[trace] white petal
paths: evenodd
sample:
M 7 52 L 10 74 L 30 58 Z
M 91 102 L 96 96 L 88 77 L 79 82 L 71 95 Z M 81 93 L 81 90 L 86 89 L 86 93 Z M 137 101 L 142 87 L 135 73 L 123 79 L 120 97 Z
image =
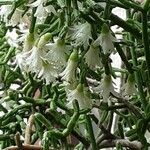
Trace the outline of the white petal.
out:
M 88 96 L 87 98 L 87 96 L 83 91 L 79 91 L 76 89 L 72 91 L 68 94 L 67 102 L 68 100 L 69 102 L 67 105 L 67 106 L 72 108 L 72 104 L 73 100 L 77 99 L 76 100 L 78 101 L 80 109 L 81 108 L 82 109 L 91 108 L 92 105 L 91 100 Z
M 44 7 L 47 12 L 50 13 L 52 12 L 54 15 L 57 15 L 57 13 L 55 9 L 52 5 L 51 5 Z
M 46 18 L 46 11 L 44 7 L 42 6 L 44 5 L 39 5 L 37 8 L 35 13 L 34 16 L 41 19 L 42 18 Z
M 10 5 L 2 5 L 0 8 L 0 16 L 6 15 L 4 16 L 6 16 L 11 12 L 12 8 L 12 6 Z
M 42 61 L 41 57 L 43 56 L 44 58 L 44 54 L 45 55 L 43 51 L 38 49 L 37 47 L 33 47 L 31 51 L 31 55 L 28 57 L 26 61 L 28 66 L 29 66 L 28 70 L 29 68 L 29 71 L 37 73 L 41 70 L 42 66 Z
M 115 36 L 114 38 L 114 36 L 110 34 L 110 37 L 113 42 L 116 42 L 117 40 Z
M 93 43 L 94 48 L 95 47 L 98 47 L 100 45 L 101 39 L 101 34 Z
M 34 7 L 36 7 L 42 4 L 43 0 L 38 0 L 34 2 L 29 5 L 29 6 Z
M 18 9 L 17 8 L 11 18 L 11 20 L 9 20 L 10 24 L 10 25 L 15 26 L 19 23 L 20 23 L 22 19 L 22 15 L 23 11 Z
M 30 55 L 30 52 L 20 52 L 22 53 L 18 53 L 16 56 L 16 62 L 19 67 L 22 71 L 26 71 L 27 73 L 27 67 L 28 69 L 27 65 L 26 60 Z
M 92 36 L 91 33 L 91 25 L 90 24 L 86 22 L 86 23 L 78 25 L 74 27 L 75 29 L 75 31 L 73 35 L 72 34 L 72 39 L 75 40 L 75 45 L 83 45 L 85 49 L 88 47 L 89 43 L 89 38 L 90 40 Z
M 85 55 L 84 58 L 85 56 L 85 60 L 88 65 L 91 69 L 93 69 L 98 66 L 101 66 L 101 60 L 99 55 L 100 55 L 99 49 L 98 48 L 93 46 L 92 44 L 89 49 Z
M 46 57 L 47 57 L 48 60 L 53 60 L 53 61 L 58 63 L 60 66 L 60 67 L 64 67 L 62 66 L 66 65 L 66 51 L 68 51 L 68 47 L 63 43 L 61 44 L 56 41 L 55 43 L 51 43 L 46 45 L 46 46 L 49 50 Z
M 65 7 L 65 5 L 64 0 L 57 0 L 58 5 L 61 7 Z

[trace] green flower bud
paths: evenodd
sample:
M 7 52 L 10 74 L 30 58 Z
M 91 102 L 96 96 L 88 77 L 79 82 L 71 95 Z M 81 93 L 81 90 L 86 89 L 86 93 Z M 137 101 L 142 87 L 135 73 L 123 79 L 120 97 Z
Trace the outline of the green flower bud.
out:
M 34 33 L 28 33 L 25 40 L 23 50 L 23 52 L 27 52 L 30 51 L 34 43 Z
M 42 36 L 41 37 L 37 45 L 38 48 L 41 48 L 47 44 L 48 42 L 52 37 L 53 36 L 49 33 L 47 33 Z
M 78 92 L 83 92 L 83 84 L 79 83 L 76 89 L 77 89 Z
M 77 50 L 74 50 L 71 54 L 69 58 L 71 60 L 75 62 L 79 61 L 78 60 L 78 55 Z
M 104 23 L 102 27 L 101 33 L 104 34 L 108 34 L 110 30 L 108 25 L 105 23 Z

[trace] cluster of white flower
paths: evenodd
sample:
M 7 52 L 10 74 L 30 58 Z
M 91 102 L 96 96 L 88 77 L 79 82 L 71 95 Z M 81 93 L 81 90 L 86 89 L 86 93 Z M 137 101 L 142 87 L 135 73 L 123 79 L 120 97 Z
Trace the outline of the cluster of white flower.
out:
M 41 77 L 46 80 L 46 84 L 48 84 L 51 82 L 55 81 L 55 79 L 62 70 L 63 67 L 66 62 L 65 57 L 66 54 L 64 50 L 67 47 L 64 42 L 60 39 L 53 43 L 48 42 L 51 38 L 51 34 L 49 33 L 47 33 L 42 36 L 41 36 L 39 40 L 37 40 L 34 42 L 30 40 L 31 35 L 28 35 L 25 40 L 25 44 L 24 48 L 22 52 L 17 54 L 16 56 L 16 60 L 18 64 L 18 65 L 23 71 L 35 73 L 39 76 L 37 77 Z M 28 43 L 28 47 L 27 45 Z
M 65 42 L 65 38 L 63 39 L 56 37 L 53 38 L 54 41 L 52 43 L 52 37 L 50 33 L 47 33 L 40 37 L 38 37 L 37 33 L 27 33 L 23 44 L 23 48 L 22 52 L 16 54 L 16 62 L 20 68 L 24 72 L 28 72 L 35 73 L 38 78 L 45 79 L 47 85 L 48 84 L 55 81 L 57 77 L 61 77 L 66 88 L 68 99 L 72 99 L 68 106 L 69 106 L 73 99 L 77 99 L 81 108 L 91 108 L 91 100 L 86 93 L 86 89 L 83 85 L 79 84 L 77 77 L 77 72 L 80 73 L 80 71 L 78 68 L 78 59 L 80 50 L 77 52 L 78 47 L 83 46 L 84 50 L 88 50 L 87 51 L 83 58 L 90 69 L 95 70 L 99 67 L 102 67 L 100 52 L 99 46 L 102 46 L 102 54 L 111 54 L 115 49 L 113 43 L 117 40 L 112 35 L 108 25 L 104 23 L 102 27 L 101 33 L 96 40 L 93 40 L 92 35 L 92 26 L 87 22 L 83 23 L 79 23 L 73 27 L 73 32 L 70 39 L 69 38 L 71 44 L 68 46 Z M 37 19 L 36 18 L 36 23 L 44 23 L 45 20 L 52 12 L 54 16 L 58 16 L 57 12 L 54 7 L 55 6 L 50 5 L 46 5 L 47 0 L 37 0 L 29 4 L 28 3 L 28 7 L 32 8 L 36 7 L 36 11 L 34 15 Z M 1 19 L 9 25 L 14 26 L 21 22 L 22 18 L 22 12 L 20 8 L 16 8 L 11 18 L 8 21 L 8 17 L 11 12 L 13 8 L 8 5 L 3 5 L 0 10 Z M 104 102 L 107 102 L 110 94 L 114 89 L 112 84 L 111 75 L 105 75 L 102 81 L 102 88 L 99 88 L 103 97 Z M 58 4 L 60 7 L 64 7 L 62 1 L 59 1 Z M 70 52 L 73 48 L 75 47 L 72 53 L 70 55 Z M 69 56 L 69 59 L 66 58 Z
M 15 26 L 19 23 L 20 23 L 25 19 L 27 19 L 27 16 L 22 14 L 25 11 L 20 8 L 16 8 L 14 12 L 13 7 L 12 5 L 2 5 L 0 9 L 0 17 L 1 15 L 0 19 L 5 22 L 6 22 L 6 25 L 11 26 Z M 34 15 L 36 18 L 37 16 L 37 23 L 43 23 L 47 16 L 51 13 L 54 13 L 52 14 L 57 15 L 57 13 L 55 9 L 52 5 L 44 6 L 44 2 L 45 3 L 48 1 L 46 0 L 38 0 L 34 2 L 28 5 L 28 6 L 32 8 L 37 7 L 36 11 Z M 11 17 L 11 18 L 10 20 L 10 15 L 12 11 L 13 13 Z
M 64 80 L 64 84 L 66 87 L 66 91 L 68 95 L 68 100 L 72 98 L 71 102 L 67 105 L 69 106 L 73 99 L 79 99 L 78 96 L 83 99 L 88 98 L 84 93 L 86 92 L 79 92 L 77 84 L 78 82 L 76 76 L 77 67 L 78 63 L 78 54 L 77 50 L 73 50 L 67 62 L 66 56 L 69 54 L 69 50 L 72 47 L 65 44 L 64 40 L 60 39 L 55 39 L 54 42 L 48 42 L 51 38 L 51 34 L 47 33 L 34 42 L 33 34 L 28 34 L 25 40 L 23 51 L 16 56 L 19 67 L 27 72 L 33 72 L 37 74 L 39 78 L 45 79 L 47 84 L 54 81 L 58 75 Z M 112 52 L 114 49 L 112 36 L 105 23 L 103 26 L 101 35 L 91 44 L 87 52 L 84 57 L 87 64 L 91 69 L 95 69 L 96 67 L 100 67 L 102 66 L 101 62 L 100 53 L 98 46 L 101 45 L 104 51 L 104 54 Z M 75 42 L 77 46 L 82 44 L 86 48 L 89 44 L 89 39 L 92 39 L 91 32 L 91 27 L 89 23 L 84 23 L 84 24 L 77 26 L 74 33 L 72 37 Z M 103 88 L 98 89 L 102 91 L 101 93 L 103 97 L 104 102 L 107 102 L 110 94 L 114 90 L 112 85 L 111 76 L 106 75 L 102 81 Z M 83 102 L 79 102 L 81 108 L 86 108 L 87 106 L 91 106 L 91 104 L 87 104 Z M 64 66 L 66 68 L 63 70 Z M 109 41 L 110 45 L 107 42 Z
M 26 40 L 24 41 L 31 45 L 29 46 L 25 46 L 29 48 L 29 51 L 25 50 L 17 55 L 16 58 L 18 64 L 21 69 L 27 72 L 32 72 L 37 74 L 40 79 L 41 76 L 41 78 L 46 80 L 46 84 L 48 84 L 51 82 L 55 81 L 56 77 L 61 76 L 64 81 L 64 83 L 68 88 L 66 90 L 68 95 L 68 99 L 67 99 L 69 102 L 67 106 L 72 107 L 72 100 L 77 99 L 79 103 L 81 109 L 84 108 L 91 108 L 92 101 L 91 100 L 86 88 L 83 88 L 83 85 L 80 84 L 77 86 L 76 72 L 78 63 L 78 51 L 74 50 L 71 54 L 67 62 L 66 61 L 66 56 L 65 50 L 69 49 L 68 48 L 65 44 L 63 40 L 59 39 L 57 39 L 54 43 L 48 42 L 51 38 L 51 33 L 47 33 L 44 35 L 38 40 L 34 43 L 33 42 L 29 42 L 28 40 L 30 36 L 28 35 Z M 61 73 L 63 66 L 67 66 L 66 67 Z M 32 44 L 32 49 L 31 47 Z
M 112 35 L 110 30 L 107 24 L 104 23 L 102 27 L 101 33 L 95 41 L 93 41 L 84 57 L 85 57 L 85 61 L 89 67 L 89 68 L 94 69 L 102 66 L 100 54 L 100 51 L 98 47 L 101 46 L 104 54 L 110 54 L 113 52 L 115 52 L 115 50 L 113 42 L 117 41 L 115 40 L 117 39 L 113 36 Z M 83 45 L 85 49 L 87 48 L 89 44 L 89 40 L 92 39 L 91 30 L 91 25 L 87 23 L 83 23 L 85 24 L 78 25 L 76 28 L 77 30 L 75 33 L 73 37 L 75 40 L 75 44 L 78 45 Z M 103 98 L 103 102 L 108 102 L 108 101 L 110 94 L 114 92 L 114 88 L 112 80 L 111 75 L 107 75 L 105 74 L 102 80 L 100 85 L 93 89 L 96 89 L 97 92 L 101 94 Z
M 8 127 L 11 136 L 16 131 L 19 124 L 13 126 L 14 130 L 10 129 L 16 118 L 21 123 L 19 128 L 24 134 L 17 135 L 23 137 L 24 144 L 35 144 L 32 139 L 37 135 L 38 142 L 38 146 L 44 149 L 61 149 L 61 147 L 66 147 L 74 149 L 96 149 L 105 146 L 102 143 L 106 141 L 109 150 L 113 145 L 115 150 L 118 145 L 118 142 L 123 141 L 119 146 L 123 149 L 126 147 L 142 147 L 143 141 L 134 143 L 129 140 L 128 134 L 133 131 L 137 141 L 140 134 L 135 133 L 145 122 L 146 124 L 149 117 L 149 106 L 148 102 L 149 96 L 148 86 L 145 79 L 150 78 L 145 70 L 149 70 L 147 63 L 148 62 L 146 54 L 144 53 L 149 45 L 144 44 L 150 39 L 143 37 L 145 33 L 142 27 L 144 25 L 139 18 L 138 13 L 143 12 L 141 17 L 148 17 L 148 8 L 137 3 L 133 3 L 114 0 L 110 3 L 109 1 L 83 0 L 4 0 L 0 1 L 0 66 L 0 103 L 0 112 L 4 112 L 1 121 L 2 127 L 0 130 L 4 136 L 8 133 L 5 129 L 5 120 L 9 120 Z M 129 23 L 112 13 L 116 7 L 126 10 L 132 3 L 132 6 L 127 12 L 132 12 L 132 16 L 127 16 L 126 19 L 130 18 Z M 9 148 L 15 142 L 8 139 L 1 144 L 2 149 Z M 129 59 L 126 53 L 129 49 L 129 51 L 135 50 L 137 57 Z M 121 127 L 126 136 L 120 136 L 117 140 L 113 138 Z M 66 139 L 68 135 L 77 139 L 76 144 L 74 141 L 68 142 Z M 37 134 L 36 128 L 41 125 L 44 130 L 41 134 Z M 28 141 L 27 139 L 29 128 L 35 128 Z M 104 127 L 112 135 L 111 137 L 101 131 Z M 145 117 L 139 120 L 139 118 L 133 119 L 138 114 Z M 31 123 L 24 133 L 24 127 L 27 123 Z M 138 31 L 142 28 L 142 33 L 134 34 L 134 31 Z M 133 59 L 137 59 L 138 69 L 134 63 Z M 120 32 L 115 32 L 114 28 L 121 28 Z M 139 84 L 136 80 L 140 80 L 141 77 L 143 83 Z M 123 36 L 123 29 L 129 36 Z M 140 133 L 142 137 L 146 136 L 147 132 L 144 134 Z M 140 39 L 136 36 L 141 34 Z M 136 70 L 139 75 L 135 76 Z M 148 129 L 143 127 L 144 132 Z M 132 0 L 136 2 L 142 0 Z M 35 117 L 30 119 L 30 115 Z M 147 24 L 146 18 L 144 23 Z M 114 142 L 117 143 L 115 148 Z M 143 70 L 144 74 L 140 74 Z M 136 107 L 134 102 L 136 99 Z M 59 128 L 55 128 L 56 124 Z M 10 114 L 13 114 L 12 119 Z M 125 119 L 128 115 L 128 120 Z M 143 56 L 138 57 L 139 54 Z M 112 56 L 119 56 L 115 58 Z M 59 125 L 63 123 L 62 127 Z M 63 138 L 65 138 L 65 145 Z M 86 140 L 90 142 L 89 145 Z

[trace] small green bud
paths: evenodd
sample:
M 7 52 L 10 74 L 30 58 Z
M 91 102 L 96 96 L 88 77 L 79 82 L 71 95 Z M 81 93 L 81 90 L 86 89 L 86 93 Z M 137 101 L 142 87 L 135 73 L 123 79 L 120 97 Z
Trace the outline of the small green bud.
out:
M 44 40 L 48 42 L 52 37 L 52 34 L 51 33 L 47 33 L 42 36 L 44 36 Z
M 30 51 L 34 43 L 34 33 L 28 33 L 25 40 L 24 44 L 23 51 L 24 52 Z
M 27 39 L 29 42 L 33 42 L 34 40 L 34 33 L 30 33 L 27 35 Z
M 79 83 L 81 84 L 78 84 L 77 88 L 76 88 L 78 92 L 83 92 L 83 84 Z
M 57 42 L 57 44 L 61 46 L 62 45 L 64 45 L 64 40 L 60 39 L 58 39 Z
M 71 54 L 69 58 L 71 60 L 75 62 L 79 61 L 78 60 L 78 55 L 77 50 L 74 50 Z
M 53 36 L 49 33 L 47 33 L 42 36 L 41 37 L 37 45 L 38 48 L 41 48 L 47 44 L 48 42 L 52 37 Z
M 135 83 L 134 74 L 130 74 L 128 77 L 127 82 L 131 83 Z
M 101 33 L 104 34 L 108 34 L 110 30 L 108 25 L 105 23 L 104 23 L 102 27 Z
M 112 79 L 110 75 L 106 75 L 104 78 L 105 85 L 106 84 L 110 84 L 112 81 Z

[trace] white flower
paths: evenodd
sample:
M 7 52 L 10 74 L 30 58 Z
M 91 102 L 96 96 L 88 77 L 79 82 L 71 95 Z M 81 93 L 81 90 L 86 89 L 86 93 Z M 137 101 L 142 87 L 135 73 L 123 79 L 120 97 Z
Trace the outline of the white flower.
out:
M 26 36 L 25 40 L 24 41 L 23 48 L 23 52 L 27 52 L 31 50 L 34 43 L 34 34 L 32 33 L 28 33 Z
M 10 13 L 12 9 L 12 6 L 10 5 L 2 5 L 0 8 L 0 13 L 1 21 L 7 22 L 7 18 Z
M 42 58 L 40 57 L 44 57 L 46 55 L 43 50 L 39 49 L 39 48 L 35 46 L 31 49 L 30 53 L 31 52 L 30 56 L 26 59 L 26 62 L 28 66 L 28 71 L 34 72 L 37 73 L 41 70 L 42 66 Z
M 23 17 L 22 16 L 23 11 L 19 9 L 16 9 L 12 16 L 10 20 L 8 20 L 8 24 L 12 26 L 15 26 L 21 22 L 22 22 Z
M 16 9 L 11 17 L 11 19 L 9 18 L 8 17 L 12 10 L 12 6 L 10 5 L 2 5 L 0 8 L 0 12 L 1 20 L 5 22 L 7 26 L 15 26 L 19 23 L 20 23 L 22 19 L 22 15 L 23 11 L 17 8 Z
M 52 5 L 49 5 L 44 7 L 43 4 L 45 2 L 47 2 L 47 0 L 38 0 L 29 5 L 32 7 L 37 7 L 36 11 L 34 15 L 36 18 L 37 16 L 38 21 L 37 19 L 37 22 L 43 23 L 48 15 L 48 14 L 52 12 L 54 15 L 57 15 L 57 13 L 55 9 Z
M 136 93 L 136 89 L 135 85 L 134 74 L 130 74 L 128 77 L 127 81 L 124 85 L 123 88 L 124 92 L 124 96 L 130 96 Z
M 46 56 L 46 48 L 45 46 L 47 42 L 48 42 L 51 37 L 51 34 L 47 33 L 46 34 L 42 36 L 37 44 L 36 45 L 38 46 L 35 46 L 31 49 L 30 53 L 32 54 L 27 58 L 26 62 L 28 66 L 28 71 L 34 72 L 37 73 L 41 70 L 42 66 L 42 58 L 45 58 Z
M 75 29 L 74 35 L 73 33 L 72 39 L 75 40 L 75 44 L 76 46 L 81 45 L 83 45 L 85 49 L 88 47 L 89 43 L 89 39 L 93 38 L 92 37 L 91 32 L 91 25 L 90 24 L 86 22 L 86 23 L 78 25 L 76 25 L 74 31 Z
M 26 61 L 27 59 L 30 55 L 30 53 L 28 52 L 20 52 L 22 53 L 17 53 L 16 56 L 16 63 L 22 71 L 26 71 L 26 73 L 28 69 Z
M 101 63 L 100 52 L 98 48 L 99 47 L 94 47 L 92 44 L 89 49 L 85 55 L 84 58 L 85 56 L 85 60 L 88 66 L 92 69 L 93 69 L 98 66 L 101 66 Z
M 66 54 L 67 54 L 70 47 L 66 45 L 64 41 L 60 39 L 57 39 L 55 43 L 50 43 L 45 46 L 49 49 L 49 50 L 46 57 L 47 57 L 47 59 L 55 61 L 58 65 L 60 65 L 61 68 L 62 66 L 66 65 Z
M 22 71 L 26 71 L 27 73 L 28 69 L 28 66 L 26 62 L 26 61 L 28 58 L 29 57 L 30 57 L 32 51 L 31 51 L 34 41 L 34 35 L 32 33 L 28 33 L 26 37 L 23 45 L 23 49 L 22 52 L 16 54 L 16 63 Z
M 34 43 L 34 38 L 35 40 L 34 35 L 34 33 L 29 33 L 29 30 L 26 23 L 23 23 L 18 26 L 19 28 L 19 35 L 17 34 L 18 35 L 16 41 L 19 46 L 21 45 L 19 44 L 22 44 L 23 50 L 21 50 L 25 52 L 26 51 L 30 51 Z
M 70 83 L 66 81 L 63 81 L 63 84 L 65 88 L 66 94 L 71 93 L 69 92 L 73 90 L 77 87 L 78 81 L 76 80 L 74 80 L 73 83 Z
M 92 108 L 92 101 L 90 97 L 87 93 L 87 91 L 85 87 L 84 88 L 83 84 L 78 84 L 78 85 L 75 90 L 71 91 L 68 95 L 67 101 L 68 101 L 70 102 L 66 105 L 70 108 L 73 108 L 73 105 L 72 104 L 75 99 L 78 101 L 79 105 L 79 106 L 81 109 Z
M 104 54 L 108 54 L 109 52 L 109 54 L 116 51 L 113 50 L 115 50 L 113 42 L 117 41 L 116 40 L 116 38 L 112 36 L 112 35 L 107 24 L 103 24 L 102 29 L 100 36 L 96 39 L 93 45 L 96 46 L 97 46 L 101 45 L 103 50 Z
M 17 41 L 18 35 L 15 28 L 10 31 L 10 29 L 9 31 L 8 29 L 5 35 L 5 37 L 8 43 L 11 47 L 16 47 L 17 49 L 19 45 L 18 45 Z
M 73 51 L 69 58 L 68 63 L 67 61 L 67 66 L 64 71 L 59 75 L 63 77 L 61 78 L 71 84 L 74 84 L 76 80 L 75 74 L 76 72 L 78 61 L 78 54 L 76 50 L 74 51 Z
M 108 102 L 108 100 L 111 92 L 112 94 L 114 92 L 114 88 L 112 80 L 111 75 L 106 75 L 106 73 L 102 81 L 102 92 L 103 102 Z
M 48 62 L 46 59 L 45 61 L 42 57 L 42 68 L 40 72 L 39 73 L 38 77 L 42 77 L 41 78 L 46 80 L 46 84 L 50 84 L 48 83 L 55 81 L 55 79 L 58 75 L 57 71 L 58 71 L 57 65 L 56 67 L 55 64 L 52 62 Z

